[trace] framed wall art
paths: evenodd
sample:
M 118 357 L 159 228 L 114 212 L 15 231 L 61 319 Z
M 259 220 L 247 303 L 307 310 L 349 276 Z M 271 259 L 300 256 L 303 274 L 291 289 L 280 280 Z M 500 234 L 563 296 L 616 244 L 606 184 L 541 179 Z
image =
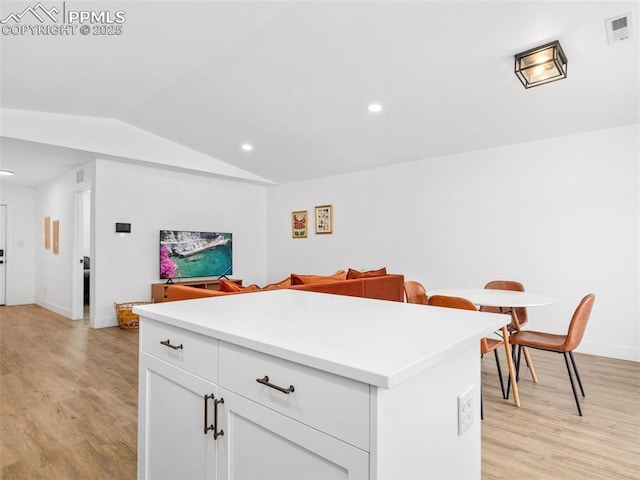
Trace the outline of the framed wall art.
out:
M 59 238 L 60 240 L 59 220 L 54 220 L 52 224 L 53 226 L 53 254 L 58 256 L 59 252 Z
M 308 215 L 306 211 L 296 211 L 292 213 L 292 219 L 291 217 L 292 225 L 292 238 L 307 238 Z
M 321 206 L 315 206 L 315 234 L 329 234 L 333 233 L 332 205 L 325 205 Z
M 44 218 L 44 248 L 46 249 L 50 249 L 50 232 L 51 226 L 50 217 L 48 216 Z

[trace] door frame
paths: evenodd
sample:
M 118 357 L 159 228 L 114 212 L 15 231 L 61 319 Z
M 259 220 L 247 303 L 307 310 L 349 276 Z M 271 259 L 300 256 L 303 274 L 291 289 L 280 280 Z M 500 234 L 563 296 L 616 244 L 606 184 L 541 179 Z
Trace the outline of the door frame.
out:
M 89 245 L 91 263 L 90 266 L 90 299 L 93 299 L 93 287 L 94 283 L 93 266 L 93 231 L 92 226 L 93 222 L 92 207 L 93 200 L 92 189 L 88 186 L 75 191 L 74 198 L 74 236 L 72 262 L 72 297 L 71 320 L 82 320 L 84 317 L 84 294 L 83 290 L 84 280 L 84 266 L 80 261 L 83 255 L 84 231 L 86 227 L 84 219 L 84 204 L 85 192 L 89 191 L 89 199 L 90 223 L 88 227 L 90 232 L 90 247 Z M 94 302 L 90 301 L 89 306 L 89 313 L 90 323 L 93 324 L 94 313 Z
M 9 213 L 9 207 L 7 203 L 3 202 L 0 205 L 0 209 L 4 209 L 4 215 L 0 215 L 0 221 L 5 221 L 2 230 L 5 238 L 0 238 L 0 247 L 5 250 L 1 259 L 4 263 L 1 270 L 4 277 L 3 282 L 0 282 L 2 289 L 0 293 L 0 305 L 7 305 L 8 292 L 8 283 L 7 278 L 9 277 L 8 273 L 7 256 L 8 232 L 8 227 L 9 223 L 8 219 Z

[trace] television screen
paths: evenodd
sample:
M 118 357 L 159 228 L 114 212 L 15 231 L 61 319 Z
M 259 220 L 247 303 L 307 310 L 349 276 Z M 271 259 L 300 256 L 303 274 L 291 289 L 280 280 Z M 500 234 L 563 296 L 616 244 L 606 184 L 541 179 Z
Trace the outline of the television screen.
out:
M 223 276 L 232 274 L 232 233 L 201 232 L 170 230 L 160 230 L 160 278 L 164 279 Z

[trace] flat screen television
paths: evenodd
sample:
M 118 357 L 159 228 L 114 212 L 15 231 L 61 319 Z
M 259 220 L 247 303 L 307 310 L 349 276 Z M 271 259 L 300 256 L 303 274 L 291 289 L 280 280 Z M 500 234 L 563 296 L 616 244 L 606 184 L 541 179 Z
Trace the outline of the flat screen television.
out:
M 178 230 L 160 230 L 160 279 L 169 279 L 203 277 L 219 277 L 232 275 L 232 233 L 183 231 Z

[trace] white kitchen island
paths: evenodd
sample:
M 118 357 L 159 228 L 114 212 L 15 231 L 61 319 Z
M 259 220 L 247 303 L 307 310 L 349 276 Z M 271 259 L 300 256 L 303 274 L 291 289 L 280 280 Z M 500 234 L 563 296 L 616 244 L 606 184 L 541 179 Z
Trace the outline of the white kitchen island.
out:
M 479 340 L 511 321 L 508 316 L 292 290 L 278 290 L 230 296 L 139 306 L 133 310 L 141 316 L 140 337 L 138 477 L 142 479 L 363 479 L 479 479 L 481 475 L 480 424 L 480 365 Z M 470 412 L 465 405 L 466 420 L 459 420 L 459 397 L 470 398 Z M 459 434 L 459 422 L 468 428 Z

